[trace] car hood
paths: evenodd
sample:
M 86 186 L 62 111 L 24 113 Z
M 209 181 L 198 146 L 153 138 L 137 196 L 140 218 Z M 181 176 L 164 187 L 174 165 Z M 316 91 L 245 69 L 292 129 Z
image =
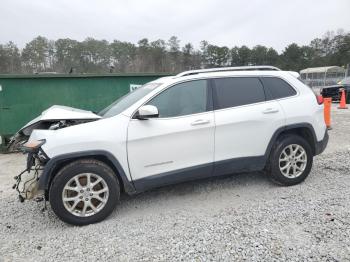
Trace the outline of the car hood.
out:
M 28 127 L 38 122 L 43 121 L 50 121 L 54 122 L 58 120 L 87 120 L 92 119 L 90 120 L 102 118 L 98 115 L 90 111 L 64 106 L 54 105 L 41 113 L 41 115 L 35 118 L 29 122 L 19 130 L 19 132 L 27 127 Z
M 55 130 L 71 126 L 93 121 L 100 119 L 102 117 L 90 111 L 78 109 L 70 107 L 64 106 L 54 105 L 41 113 L 41 115 L 35 118 L 22 127 L 11 139 L 8 146 L 8 151 L 14 151 L 18 149 L 20 145 L 26 142 L 34 129 L 47 130 Z

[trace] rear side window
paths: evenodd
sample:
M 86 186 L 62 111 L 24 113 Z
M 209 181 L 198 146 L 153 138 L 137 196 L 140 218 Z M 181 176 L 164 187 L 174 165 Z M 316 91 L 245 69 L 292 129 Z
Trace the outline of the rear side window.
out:
M 215 109 L 221 109 L 239 106 L 261 102 L 265 101 L 265 96 L 263 86 L 258 78 L 248 77 L 236 77 L 232 78 L 213 79 L 214 93 L 215 99 L 214 101 Z
M 296 91 L 285 81 L 279 78 L 271 77 L 263 77 L 261 79 L 265 88 L 266 92 L 266 99 L 269 100 L 277 99 L 292 96 L 296 94 Z

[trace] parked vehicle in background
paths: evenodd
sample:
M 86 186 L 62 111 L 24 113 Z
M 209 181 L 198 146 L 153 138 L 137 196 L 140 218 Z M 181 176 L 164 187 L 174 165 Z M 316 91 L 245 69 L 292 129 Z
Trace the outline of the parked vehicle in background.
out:
M 349 103 L 350 103 L 350 77 L 347 77 L 342 80 L 336 85 L 334 85 L 322 88 L 320 94 L 321 92 L 322 97 L 326 98 L 327 97 L 331 97 L 332 99 L 332 101 L 339 101 L 341 97 L 341 94 L 340 89 L 344 88 L 346 96 L 346 102 Z
M 345 77 L 345 78 L 341 80 L 338 84 L 343 85 L 350 85 L 350 77 Z
M 83 225 L 101 221 L 111 213 L 119 199 L 121 193 L 133 194 L 157 187 L 191 180 L 240 172 L 260 171 L 265 170 L 269 177 L 279 185 L 289 186 L 301 183 L 311 171 L 314 156 L 324 151 L 328 141 L 327 129 L 324 122 L 322 100 L 315 96 L 311 89 L 301 82 L 295 72 L 280 71 L 278 68 L 267 66 L 222 68 L 187 71 L 171 77 L 160 78 L 147 84 L 118 100 L 97 115 L 93 115 L 89 112 L 78 111 L 79 119 L 84 119 L 84 114 L 89 117 L 85 123 L 74 122 L 70 125 L 65 124 L 74 109 L 53 107 L 63 117 L 64 109 L 68 117 L 60 119 L 64 124 L 53 124 L 44 128 L 33 121 L 21 131 L 31 135 L 28 142 L 23 145 L 23 149 L 28 155 L 26 171 L 33 170 L 32 175 L 25 179 L 25 172 L 17 177 L 16 187 L 22 200 L 36 197 L 41 194 L 49 201 L 54 212 L 65 222 L 78 225 Z M 36 120 L 47 122 L 43 116 Z M 46 111 L 44 116 L 49 116 L 50 112 Z

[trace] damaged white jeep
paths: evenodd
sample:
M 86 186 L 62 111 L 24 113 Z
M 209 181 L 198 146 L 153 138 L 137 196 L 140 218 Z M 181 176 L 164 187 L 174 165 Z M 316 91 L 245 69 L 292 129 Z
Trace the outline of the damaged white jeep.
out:
M 283 71 L 269 66 L 224 68 L 188 71 L 172 77 L 161 78 L 145 85 L 121 98 L 97 114 L 91 112 L 60 106 L 53 106 L 23 128 L 14 136 L 12 143 L 28 153 L 26 170 L 16 177 L 15 189 L 19 192 L 20 200 L 33 199 L 49 201 L 55 214 L 68 224 L 83 225 L 101 221 L 112 212 L 118 201 L 121 193 L 133 194 L 157 187 L 191 180 L 240 172 L 265 171 L 271 179 L 279 184 L 288 186 L 300 183 L 308 176 L 312 167 L 313 157 L 324 150 L 329 139 L 323 117 L 322 98 L 315 96 L 311 89 L 298 80 L 296 73 Z

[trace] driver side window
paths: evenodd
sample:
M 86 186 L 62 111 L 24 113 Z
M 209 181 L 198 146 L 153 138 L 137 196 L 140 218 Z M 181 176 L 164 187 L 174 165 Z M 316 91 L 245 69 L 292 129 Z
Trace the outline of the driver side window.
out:
M 146 104 L 156 106 L 158 109 L 160 118 L 173 117 L 194 114 L 203 112 L 207 111 L 207 80 L 196 80 L 178 84 L 171 87 L 167 89 L 158 95 Z

